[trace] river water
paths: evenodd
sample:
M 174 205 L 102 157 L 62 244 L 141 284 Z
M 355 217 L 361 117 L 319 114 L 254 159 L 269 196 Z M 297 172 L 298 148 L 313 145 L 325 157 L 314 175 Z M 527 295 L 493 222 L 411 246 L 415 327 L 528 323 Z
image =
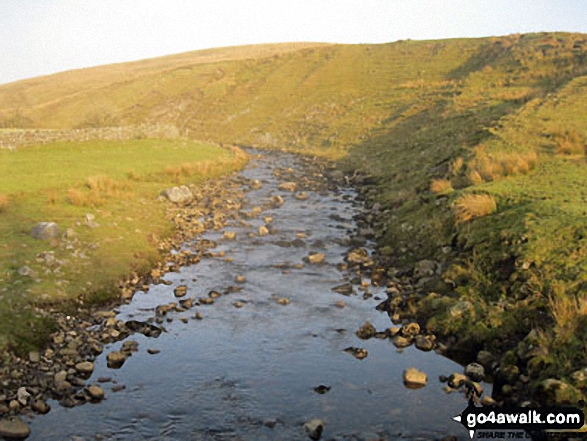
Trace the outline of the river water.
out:
M 308 200 L 297 200 L 289 192 L 277 190 L 278 180 L 273 173 L 274 168 L 299 167 L 298 158 L 288 155 L 255 158 L 242 173 L 248 178 L 261 180 L 263 187 L 246 193 L 250 206 L 259 205 L 272 195 L 281 194 L 286 202 L 279 208 L 267 208 L 258 219 L 230 222 L 226 229 L 237 233 L 236 241 L 222 240 L 222 231 L 209 231 L 203 236 L 218 242 L 215 252 L 224 251 L 229 260 L 211 257 L 164 276 L 172 285 L 152 285 L 147 293 L 138 292 L 129 305 L 119 307 L 119 319 L 145 320 L 154 315 L 154 307 L 174 301 L 173 287 L 186 283 L 189 297 L 205 297 L 211 289 L 221 292 L 234 285 L 236 274 L 247 278 L 240 291 L 219 297 L 213 305 L 196 307 L 185 312 L 168 314 L 174 321 L 163 323 L 167 331 L 155 339 L 136 334 L 129 338 L 139 342 L 139 348 L 118 371 L 106 367 L 106 354 L 124 342 L 112 343 L 96 361 L 91 383 L 106 375 L 117 383 L 102 383 L 107 398 L 100 403 L 65 409 L 53 401 L 51 413 L 30 420 L 33 440 L 127 439 L 132 440 L 281 440 L 308 439 L 303 426 L 309 419 L 318 418 L 326 423 L 322 439 L 438 439 L 450 434 L 466 440 L 466 430 L 451 419 L 467 406 L 461 393 L 446 394 L 437 376 L 463 371 L 461 366 L 433 352 L 422 352 L 411 346 L 400 353 L 387 339 L 360 340 L 354 333 L 367 319 L 380 331 L 392 326 L 387 314 L 374 308 L 386 296 L 383 288 L 369 287 L 374 296 L 364 300 L 361 292 L 347 297 L 332 291 L 333 287 L 347 281 L 350 275 L 338 269 L 348 248 L 344 241 L 357 229 L 354 220 L 359 208 L 352 188 L 308 193 Z M 416 367 L 428 374 L 428 386 L 418 389 L 405 388 L 401 374 L 407 367 Z M 297 266 L 311 250 L 326 253 L 325 264 Z M 256 234 L 264 216 L 273 216 L 272 234 L 261 237 Z M 368 357 L 360 360 L 342 350 L 350 346 L 368 349 Z M 297 247 L 283 243 L 298 238 L 300 233 L 307 235 Z M 325 395 L 313 391 L 320 384 L 331 388 Z M 275 301 L 276 296 L 288 298 L 292 302 L 284 306 Z M 124 391 L 112 392 L 115 385 L 125 385 Z M 202 320 L 193 319 L 196 310 L 204 316 Z M 159 354 L 147 354 L 148 348 L 160 350 Z M 343 299 L 344 309 L 333 305 Z M 234 306 L 236 301 L 244 303 L 240 309 Z

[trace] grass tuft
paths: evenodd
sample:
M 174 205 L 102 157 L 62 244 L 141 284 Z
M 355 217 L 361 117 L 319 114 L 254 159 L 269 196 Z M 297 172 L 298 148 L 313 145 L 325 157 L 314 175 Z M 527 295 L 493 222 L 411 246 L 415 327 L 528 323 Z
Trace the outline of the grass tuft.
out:
M 457 224 L 462 223 L 491 214 L 497 210 L 497 204 L 495 199 L 492 195 L 482 194 L 465 194 L 467 195 L 460 196 L 454 203 L 453 207 L 455 215 L 455 220 Z
M 585 293 L 576 295 L 565 292 L 563 284 L 559 283 L 555 288 L 555 293 L 550 295 L 548 303 L 551 314 L 555 322 L 554 331 L 558 339 L 563 342 L 568 342 L 576 335 L 587 313 L 587 296 Z
M 444 194 L 442 195 L 448 194 L 454 191 L 450 180 L 446 179 L 433 179 L 430 185 L 430 189 L 433 193 L 440 194 Z
M 4 212 L 8 209 L 9 205 L 9 199 L 7 195 L 1 194 L 0 195 L 0 213 Z
M 556 144 L 555 153 L 561 155 L 585 155 L 585 144 L 582 140 L 579 134 L 574 130 L 568 130 L 561 133 L 555 134 L 555 138 L 557 139 Z

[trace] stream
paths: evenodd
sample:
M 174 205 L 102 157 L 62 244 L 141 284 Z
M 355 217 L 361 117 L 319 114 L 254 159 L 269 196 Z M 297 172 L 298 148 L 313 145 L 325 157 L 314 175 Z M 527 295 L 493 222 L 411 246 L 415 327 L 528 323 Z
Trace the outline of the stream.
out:
M 354 332 L 368 320 L 379 332 L 393 326 L 387 314 L 374 309 L 386 297 L 385 287 L 367 286 L 371 298 L 354 286 L 355 295 L 345 296 L 331 290 L 351 278 L 342 265 L 349 250 L 348 238 L 357 230 L 355 219 L 361 207 L 352 188 L 307 192 L 307 200 L 296 199 L 293 192 L 279 190 L 275 169 L 301 168 L 300 159 L 290 154 L 255 155 L 242 174 L 247 178 L 260 180 L 263 187 L 246 192 L 248 207 L 261 204 L 273 195 L 281 195 L 286 202 L 280 207 L 267 206 L 257 218 L 229 220 L 224 230 L 207 230 L 202 237 L 217 242 L 215 254 L 163 276 L 168 284 L 151 285 L 147 293 L 139 291 L 130 303 L 117 308 L 119 320 L 153 320 L 155 307 L 175 301 L 174 287 L 187 285 L 187 295 L 199 299 L 213 290 L 225 294 L 215 299 L 212 305 L 198 305 L 184 312 L 169 312 L 163 324 L 165 331 L 157 339 L 136 333 L 128 337 L 140 345 L 119 370 L 107 368 L 106 353 L 119 348 L 125 341 L 110 344 L 95 361 L 95 370 L 87 384 L 97 383 L 99 377 L 109 377 L 112 381 L 99 383 L 107 395 L 103 402 L 68 408 L 51 401 L 52 411 L 27 421 L 32 429 L 31 440 L 309 440 L 303 424 L 317 417 L 325 423 L 322 439 L 352 440 L 373 439 L 438 439 L 451 435 L 467 440 L 467 431 L 451 419 L 468 405 L 462 393 L 446 393 L 437 377 L 463 371 L 462 366 L 432 351 L 426 353 L 412 346 L 400 351 L 387 339 L 360 340 Z M 406 388 L 402 380 L 402 372 L 412 366 L 428 374 L 427 386 L 417 389 Z M 313 251 L 324 253 L 326 262 L 314 265 L 304 260 Z M 343 349 L 350 347 L 365 348 L 369 355 L 361 361 Z M 258 235 L 259 227 L 266 224 L 266 216 L 272 217 L 268 235 Z M 225 230 L 236 232 L 236 240 L 227 240 L 223 235 Z M 491 385 L 482 384 L 489 395 Z M 193 318 L 198 311 L 203 319 Z

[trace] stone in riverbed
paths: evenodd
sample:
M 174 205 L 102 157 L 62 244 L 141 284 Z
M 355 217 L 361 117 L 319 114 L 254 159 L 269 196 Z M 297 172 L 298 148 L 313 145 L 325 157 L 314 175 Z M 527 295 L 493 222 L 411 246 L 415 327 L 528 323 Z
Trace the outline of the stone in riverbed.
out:
M 185 186 L 180 186 L 178 187 L 172 187 L 164 190 L 161 194 L 170 201 L 177 204 L 184 204 L 193 200 L 193 194 L 189 188 Z
M 61 382 L 66 381 L 67 377 L 67 372 L 65 371 L 59 371 L 61 372 L 56 373 L 54 377 L 54 380 L 57 384 L 57 382 Z
M 393 343 L 397 348 L 401 349 L 409 346 L 412 344 L 412 340 L 408 338 L 403 337 L 399 335 L 393 339 Z
M 365 359 L 368 355 L 368 351 L 363 348 L 349 347 L 345 349 L 343 351 L 351 354 L 356 358 L 360 360 Z
M 258 235 L 260 236 L 264 236 L 269 235 L 269 231 L 267 227 L 263 226 L 260 226 L 258 230 Z
M 89 396 L 92 401 L 100 401 L 104 398 L 105 394 L 104 390 L 100 387 L 95 385 L 91 385 L 86 388 L 86 390 Z
M 225 231 L 222 236 L 224 240 L 228 240 L 232 241 L 236 239 L 236 232 L 232 231 Z
M 294 182 L 283 182 L 278 185 L 278 189 L 283 191 L 294 192 L 297 188 L 297 184 Z
M 343 283 L 345 284 L 338 285 L 331 289 L 333 291 L 343 295 L 349 296 L 355 293 L 352 284 L 350 283 Z
M 448 386 L 454 389 L 458 389 L 459 388 L 466 383 L 467 379 L 465 375 L 458 373 L 453 373 L 448 379 Z
M 283 297 L 277 299 L 277 303 L 281 305 L 287 305 L 292 302 L 287 298 Z
M 420 327 L 418 323 L 412 322 L 414 323 L 409 323 L 401 327 L 400 334 L 404 337 L 408 337 L 406 338 L 414 337 L 420 333 Z
M 26 406 L 28 402 L 31 397 L 31 395 L 27 390 L 25 387 L 22 387 L 18 389 L 17 394 L 17 399 L 19 403 L 23 406 Z
M 366 321 L 356 332 L 356 334 L 359 338 L 364 339 L 369 339 L 375 336 L 376 332 L 377 332 L 374 326 L 368 321 Z
M 284 200 L 281 196 L 277 195 L 270 197 L 270 204 L 273 208 L 277 208 L 284 204 Z
M 37 400 L 33 402 L 31 406 L 33 411 L 39 414 L 45 414 L 49 412 L 50 411 L 50 407 L 45 401 L 39 400 Z
M 76 364 L 75 367 L 76 371 L 80 373 L 88 376 L 93 373 L 94 369 L 94 364 L 91 362 L 87 361 Z
M 415 339 L 415 345 L 417 349 L 424 351 L 429 351 L 433 349 L 434 345 L 433 341 L 428 337 L 420 335 L 417 335 Z
M 413 367 L 410 367 L 403 372 L 403 379 L 405 386 L 411 388 L 415 388 L 424 387 L 427 382 L 427 375 L 423 372 Z
M 186 285 L 179 285 L 174 289 L 174 293 L 175 297 L 182 297 L 186 295 L 188 289 Z
M 126 354 L 120 351 L 113 351 L 107 355 L 107 366 L 110 368 L 115 369 L 119 369 L 123 365 L 127 358 Z
M 182 307 L 188 309 L 193 307 L 194 303 L 194 299 L 192 298 L 187 298 L 189 299 L 180 300 L 179 303 L 181 306 Z
M 198 303 L 201 305 L 212 305 L 214 302 L 215 301 L 211 298 L 210 297 L 206 298 L 202 297 L 203 298 L 199 298 Z
M 30 429 L 19 417 L 15 417 L 8 419 L 0 419 L 0 438 L 13 439 L 26 439 L 31 433 Z
M 312 419 L 304 424 L 304 428 L 308 437 L 314 440 L 318 440 L 321 436 L 324 428 L 324 422 L 319 419 Z
M 465 375 L 469 377 L 472 381 L 477 382 L 481 381 L 483 380 L 485 376 L 485 372 L 483 366 L 477 363 L 471 363 L 465 367 Z
M 308 255 L 307 260 L 312 264 L 319 264 L 324 262 L 325 260 L 325 254 L 323 253 L 312 253 Z
M 263 185 L 261 181 L 257 179 L 253 179 L 250 183 L 249 186 L 250 184 L 251 189 L 256 190 L 260 189 Z

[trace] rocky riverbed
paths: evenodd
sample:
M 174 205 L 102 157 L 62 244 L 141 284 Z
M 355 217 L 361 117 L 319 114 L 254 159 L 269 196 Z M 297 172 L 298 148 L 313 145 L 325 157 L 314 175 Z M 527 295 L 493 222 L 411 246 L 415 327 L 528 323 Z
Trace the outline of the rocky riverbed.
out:
M 20 358 L 8 354 L 0 371 L 0 435 L 18 437 L 36 439 L 294 439 L 376 439 L 465 437 L 465 431 L 450 418 L 464 410 L 469 398 L 491 405 L 490 386 L 483 383 L 483 366 L 468 366 L 467 377 L 461 366 L 441 356 L 444 347 L 405 314 L 393 316 L 394 306 L 410 288 L 410 281 L 392 278 L 373 259 L 368 226 L 357 193 L 348 186 L 349 180 L 328 165 L 313 159 L 274 153 L 256 157 L 242 174 L 207 184 L 180 205 L 170 205 L 170 217 L 177 225 L 177 236 L 161 244 L 165 259 L 147 275 L 134 275 L 121 284 L 122 304 L 100 309 L 79 308 L 68 313 L 45 311 L 57 317 L 59 328 L 46 350 Z

